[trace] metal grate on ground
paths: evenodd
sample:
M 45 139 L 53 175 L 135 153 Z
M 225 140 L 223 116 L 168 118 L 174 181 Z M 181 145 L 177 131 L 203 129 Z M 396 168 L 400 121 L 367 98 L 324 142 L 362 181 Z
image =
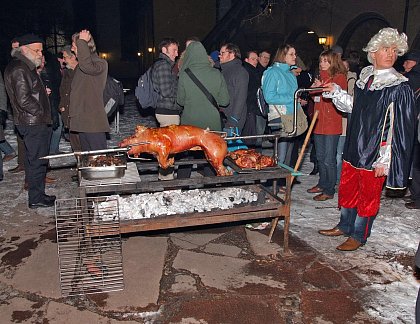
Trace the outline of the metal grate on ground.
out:
M 61 292 L 64 297 L 70 296 L 99 293 L 122 290 L 124 289 L 123 275 L 122 248 L 118 201 L 117 197 L 90 197 L 86 198 L 57 199 L 55 203 L 55 212 Z

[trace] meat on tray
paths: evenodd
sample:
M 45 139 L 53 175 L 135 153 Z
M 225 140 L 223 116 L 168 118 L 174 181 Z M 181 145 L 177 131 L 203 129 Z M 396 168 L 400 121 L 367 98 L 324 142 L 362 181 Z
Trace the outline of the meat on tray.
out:
M 88 164 L 87 167 L 97 167 L 116 166 L 120 166 L 125 165 L 125 162 L 120 158 L 116 156 L 98 155 L 100 156 L 89 156 L 88 160 Z
M 257 152 L 255 149 L 241 149 L 229 153 L 228 156 L 234 161 L 236 165 L 243 169 L 254 169 L 259 170 L 267 167 L 271 167 L 275 165 L 275 161 L 273 157 L 267 156 Z
M 130 150 L 126 153 L 131 154 L 137 157 L 142 153 L 149 153 L 154 155 L 157 159 L 160 166 L 164 169 L 174 165 L 174 160 L 173 155 L 188 150 L 203 150 L 206 158 L 215 170 L 218 176 L 230 175 L 232 173 L 222 164 L 227 153 L 227 145 L 225 141 L 219 134 L 193 126 L 187 125 L 169 125 L 171 126 L 156 128 L 149 128 L 142 126 L 137 126 L 134 135 L 122 140 L 118 146 L 123 147 L 131 146 Z M 135 145 L 141 142 L 148 142 L 145 144 Z

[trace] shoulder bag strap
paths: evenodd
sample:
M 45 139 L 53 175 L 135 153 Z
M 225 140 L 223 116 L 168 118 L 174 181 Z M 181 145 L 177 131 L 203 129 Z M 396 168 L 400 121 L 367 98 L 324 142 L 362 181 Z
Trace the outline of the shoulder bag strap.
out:
M 205 95 L 215 108 L 219 110 L 219 107 L 214 97 L 197 78 L 189 68 L 188 68 L 184 70 L 192 80 Z

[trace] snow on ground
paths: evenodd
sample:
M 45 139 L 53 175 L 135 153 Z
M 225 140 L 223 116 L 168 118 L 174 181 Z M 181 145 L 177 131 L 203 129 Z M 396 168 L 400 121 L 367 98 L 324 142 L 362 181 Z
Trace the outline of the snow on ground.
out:
M 369 314 L 375 317 L 382 323 L 413 323 L 415 303 L 419 286 L 414 277 L 412 269 L 404 266 L 399 262 L 400 258 L 414 255 L 420 239 L 419 227 L 420 219 L 419 211 L 406 209 L 402 199 L 391 199 L 383 196 L 381 203 L 381 208 L 373 226 L 372 232 L 367 244 L 355 252 L 340 252 L 334 248 L 345 240 L 341 237 L 337 238 L 321 236 L 316 232 L 320 229 L 332 228 L 338 223 L 339 215 L 337 208 L 337 196 L 332 200 L 324 202 L 316 202 L 312 200 L 312 194 L 308 194 L 305 190 L 316 184 L 318 176 L 302 176 L 298 178 L 302 183 L 293 188 L 292 197 L 291 222 L 291 232 L 306 242 L 315 249 L 338 264 L 344 269 L 352 269 L 364 280 L 371 282 L 371 286 L 362 289 L 362 293 L 365 297 L 364 305 Z M 304 163 L 302 171 L 308 173 L 312 169 L 312 164 L 308 162 Z
M 381 208 L 373 227 L 371 236 L 367 244 L 355 252 L 339 252 L 334 248 L 343 242 L 343 238 L 331 238 L 318 235 L 317 230 L 334 227 L 338 223 L 339 215 L 337 208 L 337 196 L 332 200 L 321 202 L 316 202 L 312 199 L 313 195 L 305 191 L 316 184 L 319 177 L 307 175 L 313 167 L 306 157 L 302 164 L 302 171 L 303 175 L 299 177 L 301 184 L 293 186 L 291 217 L 291 232 L 328 258 L 344 269 L 353 269 L 360 277 L 371 285 L 361 288 L 366 311 L 382 323 L 414 323 L 414 311 L 416 298 L 419 285 L 412 274 L 411 263 L 403 260 L 412 260 L 420 238 L 420 211 L 406 209 L 402 200 L 383 197 L 381 204 Z M 142 117 L 135 105 L 134 96 L 129 95 L 126 99 L 126 105 L 120 119 L 120 134 L 115 133 L 115 126 L 113 122 L 109 147 L 115 147 L 121 139 L 133 133 L 137 124 L 144 124 L 150 126 L 157 125 L 152 117 Z M 17 147 L 16 140 L 10 120 L 7 127 L 6 137 L 13 147 Z M 52 166 L 74 165 L 75 161 L 73 157 L 65 159 L 51 160 Z M 62 140 L 60 147 L 60 151 L 70 151 L 69 143 Z M 59 197 L 69 197 L 67 192 L 53 192 Z M 5 172 L 16 163 L 11 161 L 5 164 Z M 8 190 L 8 186 L 4 185 L 0 187 L 2 195 Z M 26 199 L 24 192 L 18 200 Z

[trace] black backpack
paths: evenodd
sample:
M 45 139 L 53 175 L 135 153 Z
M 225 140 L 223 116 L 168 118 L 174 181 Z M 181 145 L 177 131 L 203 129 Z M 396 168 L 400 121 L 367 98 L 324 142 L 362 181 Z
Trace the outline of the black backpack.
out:
M 139 102 L 141 106 L 141 108 L 146 109 L 150 107 L 156 108 L 158 100 L 160 99 L 160 94 L 154 86 L 152 80 L 152 76 L 153 68 L 156 62 L 163 59 L 159 59 L 154 62 L 144 74 L 139 78 L 137 87 L 135 89 L 135 95 Z
M 107 75 L 106 83 L 103 94 L 104 106 L 106 112 L 108 117 L 112 115 L 116 110 L 118 106 L 124 105 L 124 93 L 122 83 L 109 75 Z
M 262 116 L 265 118 L 269 117 L 268 116 L 269 109 L 269 105 L 267 103 L 264 98 L 263 92 L 261 87 L 259 87 L 256 94 L 257 101 L 258 107 Z

